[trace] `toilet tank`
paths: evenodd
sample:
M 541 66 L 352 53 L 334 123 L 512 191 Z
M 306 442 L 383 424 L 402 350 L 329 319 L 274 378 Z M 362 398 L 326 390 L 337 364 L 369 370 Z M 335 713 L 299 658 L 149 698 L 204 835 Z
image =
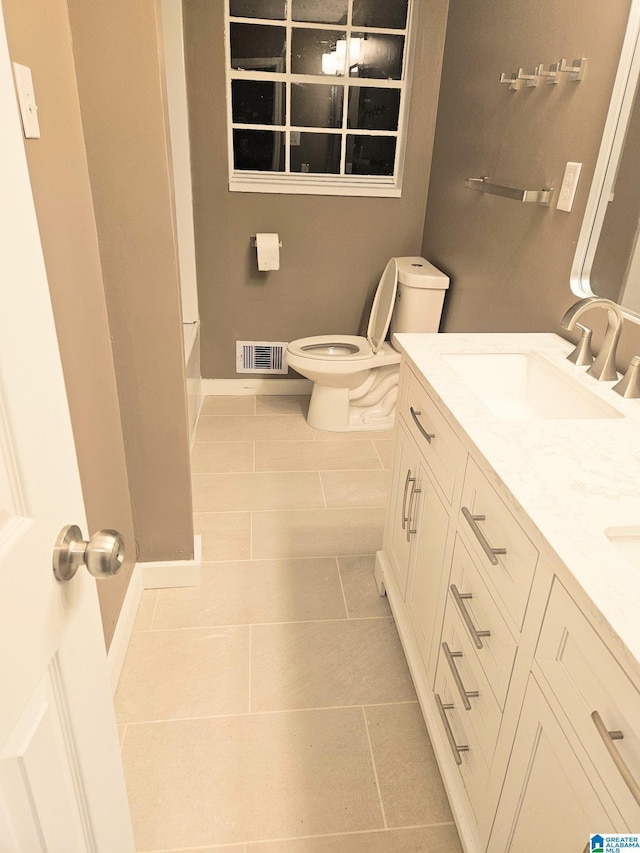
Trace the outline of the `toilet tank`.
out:
M 390 325 L 391 334 L 407 332 L 438 332 L 445 295 L 449 285 L 449 278 L 443 273 L 422 257 L 402 257 L 396 259 L 398 270 L 398 285 L 395 304 Z

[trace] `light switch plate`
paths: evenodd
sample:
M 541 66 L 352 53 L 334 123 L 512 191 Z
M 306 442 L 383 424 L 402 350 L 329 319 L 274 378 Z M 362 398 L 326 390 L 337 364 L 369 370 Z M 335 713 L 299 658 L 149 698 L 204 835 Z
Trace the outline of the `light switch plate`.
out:
M 572 208 L 582 164 L 573 162 L 567 162 L 564 175 L 560 188 L 557 209 L 563 211 L 570 212 Z
M 31 71 L 29 67 L 13 62 L 13 66 L 15 83 L 25 138 L 40 138 L 40 131 L 37 112 L 38 108 L 36 103 Z

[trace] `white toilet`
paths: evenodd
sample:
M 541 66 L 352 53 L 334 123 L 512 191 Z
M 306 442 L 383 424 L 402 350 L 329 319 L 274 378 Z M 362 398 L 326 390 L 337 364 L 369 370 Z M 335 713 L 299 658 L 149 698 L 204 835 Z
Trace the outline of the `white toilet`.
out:
M 307 419 L 310 426 L 329 431 L 376 430 L 388 429 L 393 425 L 396 405 L 400 355 L 385 338 L 390 324 L 392 334 L 403 332 L 438 332 L 445 292 L 449 285 L 449 278 L 422 257 L 392 258 L 385 268 L 377 288 L 372 307 L 366 337 L 343 335 L 326 335 L 303 338 L 289 343 L 287 349 L 287 365 L 314 382 Z

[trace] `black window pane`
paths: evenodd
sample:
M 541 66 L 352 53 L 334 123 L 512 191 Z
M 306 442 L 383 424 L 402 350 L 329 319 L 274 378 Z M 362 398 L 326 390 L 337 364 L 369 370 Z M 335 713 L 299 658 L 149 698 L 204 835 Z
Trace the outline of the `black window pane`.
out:
M 292 19 L 295 21 L 336 24 L 346 24 L 347 20 L 347 14 L 348 0 L 292 0 Z
M 408 0 L 354 0 L 353 7 L 353 25 L 358 26 L 403 29 L 406 25 Z
M 343 98 L 343 86 L 304 84 L 291 84 L 291 125 L 295 126 L 328 127 L 342 127 Z
M 401 79 L 402 73 L 404 42 L 403 36 L 354 32 L 351 41 L 350 55 L 352 56 L 349 71 L 350 76 L 379 79 Z M 357 55 L 357 61 L 353 61 Z
M 279 131 L 234 129 L 233 134 L 234 166 L 236 170 L 284 171 L 284 133 Z
M 236 23 L 231 22 L 230 27 L 231 53 L 231 67 L 237 69 L 268 71 L 285 71 L 285 57 L 286 31 L 284 27 L 264 25 Z
M 285 116 L 284 84 L 270 81 L 262 81 L 232 80 L 232 119 L 235 123 L 258 124 L 284 124 Z
M 355 175 L 377 175 L 388 176 L 393 175 L 394 169 L 396 142 L 396 137 L 348 135 L 346 150 L 346 172 Z
M 293 73 L 310 74 L 327 74 L 333 76 L 344 74 L 345 60 L 345 43 L 344 34 L 338 31 L 300 28 L 293 28 L 292 33 L 292 46 L 291 69 Z M 341 51 L 337 44 L 342 40 Z
M 285 0 L 230 0 L 229 8 L 231 16 L 253 18 L 261 18 L 279 20 L 284 20 L 286 16 L 286 5 Z
M 315 133 L 300 132 L 298 145 L 291 144 L 291 172 L 330 174 L 338 174 L 340 170 L 341 144 L 341 137 L 335 134 Z
M 369 130 L 397 130 L 400 104 L 400 90 L 396 89 L 378 88 L 363 86 L 351 86 L 349 93 L 349 101 L 347 123 L 348 127 Z

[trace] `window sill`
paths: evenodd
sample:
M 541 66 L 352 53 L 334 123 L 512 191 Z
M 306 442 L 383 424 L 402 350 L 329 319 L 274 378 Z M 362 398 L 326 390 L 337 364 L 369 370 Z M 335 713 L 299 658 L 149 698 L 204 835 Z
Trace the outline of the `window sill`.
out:
M 229 191 L 237 192 L 271 193 L 301 195 L 324 195 L 354 197 L 401 197 L 402 190 L 392 178 L 373 180 L 369 178 L 326 178 L 322 177 L 300 180 L 293 176 L 279 174 L 258 176 L 253 173 L 249 175 L 232 175 L 229 180 Z

